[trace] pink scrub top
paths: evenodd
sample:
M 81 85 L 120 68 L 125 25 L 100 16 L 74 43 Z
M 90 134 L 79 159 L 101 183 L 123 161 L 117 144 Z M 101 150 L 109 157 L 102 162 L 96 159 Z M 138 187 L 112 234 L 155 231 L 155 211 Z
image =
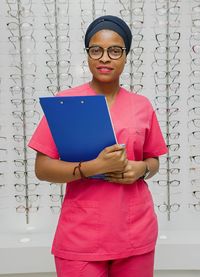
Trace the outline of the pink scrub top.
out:
M 94 179 L 84 179 L 68 183 L 52 247 L 52 254 L 65 259 L 92 261 L 118 259 L 134 255 L 139 255 L 152 251 L 155 247 L 157 237 L 158 225 L 151 194 L 145 181 L 141 179 L 131 184 L 120 184 Z M 128 159 L 140 161 L 151 157 L 155 157 L 167 153 L 167 148 L 164 140 L 154 111 L 148 99 L 144 96 L 129 92 L 121 88 L 110 111 L 118 143 L 125 143 Z M 59 159 L 59 155 L 46 121 L 44 116 L 29 142 L 29 147 L 41 152 L 54 159 Z M 89 84 L 85 84 L 62 92 L 58 94 L 62 96 L 83 95 L 95 95 L 96 93 L 90 88 Z M 66 129 L 67 127 L 67 117 L 66 119 Z

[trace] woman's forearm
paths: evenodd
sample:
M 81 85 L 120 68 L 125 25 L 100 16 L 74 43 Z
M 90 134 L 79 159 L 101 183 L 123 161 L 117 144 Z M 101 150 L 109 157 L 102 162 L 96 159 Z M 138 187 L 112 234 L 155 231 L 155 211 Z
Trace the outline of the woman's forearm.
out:
M 144 160 L 144 161 L 146 164 L 146 168 L 148 168 L 148 169 L 150 172 L 147 178 L 145 179 L 148 179 L 152 177 L 158 172 L 159 168 L 159 160 L 156 156 L 155 158 L 149 158 Z M 146 171 L 146 169 L 144 170 Z
M 80 172 L 77 167 L 75 174 L 76 175 L 73 175 L 74 169 L 80 163 L 74 162 L 67 162 L 55 159 L 52 159 L 41 153 L 37 153 L 36 161 L 35 166 L 35 172 L 38 179 L 45 181 L 57 183 L 64 183 L 74 181 L 82 178 L 80 174 Z M 81 169 L 84 174 L 86 177 L 101 173 L 101 169 L 100 164 L 95 161 L 97 160 L 90 160 L 92 161 L 88 161 L 81 164 Z
M 56 159 L 53 159 L 39 152 L 37 153 L 35 165 L 35 172 L 38 179 L 57 183 L 61 183 L 74 181 L 80 179 L 83 177 L 87 177 L 99 174 L 103 174 L 107 172 L 118 171 L 123 171 L 128 161 L 126 157 L 126 153 L 123 146 L 115 144 L 117 145 L 110 146 L 101 151 L 98 157 L 90 161 L 85 161 L 80 164 L 79 162 L 67 162 Z

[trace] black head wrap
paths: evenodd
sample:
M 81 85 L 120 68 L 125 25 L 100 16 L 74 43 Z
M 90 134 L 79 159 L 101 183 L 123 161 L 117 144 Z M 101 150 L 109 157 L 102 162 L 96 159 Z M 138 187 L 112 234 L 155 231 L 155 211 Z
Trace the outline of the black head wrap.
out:
M 106 16 L 102 16 L 96 19 L 88 26 L 85 36 L 85 47 L 87 48 L 89 45 L 90 40 L 93 35 L 97 32 L 104 29 L 108 29 L 113 31 L 119 34 L 123 39 L 125 44 L 126 50 L 126 54 L 128 54 L 130 50 L 132 39 L 132 34 L 130 29 L 128 25 L 120 18 L 116 16 L 108 15 L 104 15 Z

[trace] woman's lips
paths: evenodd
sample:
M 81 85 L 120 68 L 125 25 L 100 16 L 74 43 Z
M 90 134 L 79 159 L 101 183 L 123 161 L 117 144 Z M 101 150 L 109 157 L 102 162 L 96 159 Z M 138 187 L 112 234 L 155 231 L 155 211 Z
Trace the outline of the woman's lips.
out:
M 110 73 L 113 69 L 113 68 L 105 66 L 101 66 L 97 67 L 98 72 L 106 74 L 104 73 Z

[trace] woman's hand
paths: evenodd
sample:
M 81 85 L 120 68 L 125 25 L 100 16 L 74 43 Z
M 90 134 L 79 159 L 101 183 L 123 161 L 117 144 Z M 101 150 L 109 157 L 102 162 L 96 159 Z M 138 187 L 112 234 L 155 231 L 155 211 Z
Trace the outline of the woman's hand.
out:
M 96 160 L 100 165 L 101 168 L 104 173 L 107 172 L 123 172 L 126 167 L 128 163 L 125 146 L 117 144 L 107 147 L 102 151 L 100 153 L 96 159 Z
M 131 184 L 133 183 L 143 176 L 146 169 L 146 163 L 143 161 L 131 161 L 129 160 L 125 167 L 123 171 L 119 172 L 112 172 L 105 174 L 106 176 L 106 180 L 109 180 L 107 181 L 123 184 Z

